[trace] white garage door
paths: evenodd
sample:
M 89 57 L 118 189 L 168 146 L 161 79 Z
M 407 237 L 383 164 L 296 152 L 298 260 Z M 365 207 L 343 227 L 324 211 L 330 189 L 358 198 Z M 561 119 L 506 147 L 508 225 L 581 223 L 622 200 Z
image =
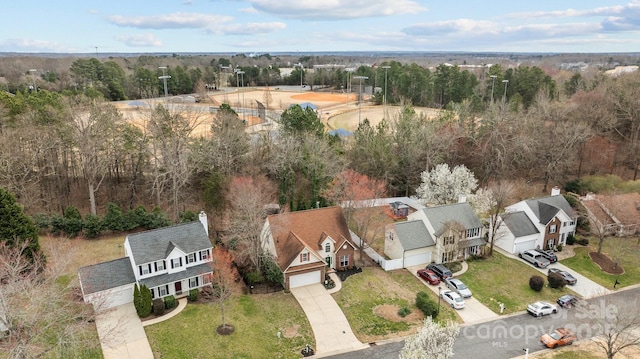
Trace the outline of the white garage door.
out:
M 100 300 L 104 304 L 101 304 L 101 308 L 107 309 L 110 308 L 129 303 L 133 302 L 133 286 L 126 286 L 122 287 L 115 288 L 101 293 L 95 298 Z
M 320 279 L 321 271 L 320 270 L 307 273 L 295 275 L 289 277 L 289 287 L 292 288 L 304 286 L 312 284 L 321 283 L 321 277 Z
M 515 250 L 514 254 L 517 254 L 525 250 L 528 250 L 536 248 L 535 247 L 535 239 L 529 241 L 517 243 L 515 245 Z
M 405 258 L 404 265 L 405 269 L 407 267 L 418 265 L 426 264 L 431 262 L 431 252 L 426 252 L 428 253 L 414 254 L 416 255 L 406 256 Z

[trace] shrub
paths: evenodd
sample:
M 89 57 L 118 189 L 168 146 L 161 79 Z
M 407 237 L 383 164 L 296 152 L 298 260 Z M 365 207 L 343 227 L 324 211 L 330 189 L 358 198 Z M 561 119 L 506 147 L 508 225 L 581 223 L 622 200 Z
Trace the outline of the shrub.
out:
M 585 246 L 589 245 L 589 239 L 587 238 L 579 238 L 581 239 L 577 239 L 576 242 L 577 243 L 581 245 Z
M 436 303 L 430 299 L 427 293 L 423 291 L 421 291 L 416 294 L 416 307 L 424 313 L 425 317 L 431 316 L 432 318 L 436 318 L 438 314 L 438 308 Z
M 102 229 L 102 224 L 100 219 L 98 216 L 90 214 L 85 215 L 83 230 L 84 235 L 88 238 L 96 238 L 101 233 Z
M 566 242 L 567 245 L 573 245 L 575 242 L 575 236 L 573 234 L 569 234 L 567 237 Z
M 137 284 L 134 285 L 133 302 L 134 306 L 138 315 L 140 314 L 141 308 L 141 294 L 139 288 Z
M 176 307 L 177 303 L 177 302 L 174 296 L 173 295 L 169 295 L 171 296 L 164 297 L 164 301 L 166 309 L 171 309 Z
M 80 213 L 77 207 L 73 206 L 69 206 L 65 209 L 64 213 L 62 227 L 63 225 L 63 232 L 72 238 L 76 237 L 82 230 L 83 225 L 83 221 Z
M 33 221 L 36 225 L 40 229 L 44 231 L 49 231 L 49 227 L 51 223 L 51 220 L 48 214 L 44 213 L 37 213 L 32 216 Z
M 186 211 L 179 214 L 179 222 L 182 223 L 186 223 L 195 221 L 199 219 L 199 215 L 195 212 L 190 210 L 186 210 Z
M 162 298 L 157 298 L 153 300 L 152 308 L 153 306 L 153 312 L 156 316 L 160 316 L 164 314 L 165 312 L 165 304 Z
M 404 318 L 405 317 L 411 313 L 411 310 L 407 307 L 401 307 L 398 311 L 398 315 Z
M 145 285 L 140 286 L 140 308 L 138 314 L 142 319 L 150 315 L 152 311 L 152 297 L 151 292 Z
M 562 243 L 561 245 L 560 243 L 557 247 L 557 251 L 560 252 L 562 251 L 563 247 Z
M 107 204 L 107 212 L 103 219 L 104 228 L 108 230 L 114 231 L 121 231 L 125 229 L 125 224 L 124 217 L 122 211 L 118 205 L 111 202 Z
M 544 280 L 541 276 L 535 275 L 534 275 L 530 278 L 529 282 L 530 288 L 537 292 L 541 291 L 544 285 Z
M 562 276 L 558 273 L 550 273 L 548 276 L 549 287 L 556 289 L 563 288 L 566 284 L 566 282 Z
M 263 277 L 261 273 L 257 271 L 251 271 L 246 273 L 245 272 L 244 278 L 247 284 L 250 285 L 254 285 L 262 282 L 263 281 Z
M 449 262 L 444 264 L 445 266 L 446 267 L 450 269 L 453 273 L 460 271 L 462 269 L 462 265 L 461 263 L 456 261 L 457 262 Z
M 198 300 L 199 294 L 199 290 L 197 289 L 191 289 L 189 292 L 188 300 L 191 302 L 195 302 Z

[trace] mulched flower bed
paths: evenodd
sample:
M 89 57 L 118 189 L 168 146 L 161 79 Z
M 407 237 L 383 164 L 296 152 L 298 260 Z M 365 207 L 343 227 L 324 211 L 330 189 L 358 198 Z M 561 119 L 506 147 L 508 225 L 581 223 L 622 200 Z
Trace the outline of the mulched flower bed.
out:
M 601 253 L 593 252 L 589 252 L 590 258 L 605 272 L 611 274 L 623 274 L 624 270 L 619 263 L 616 267 L 614 262 L 610 258 L 605 255 Z

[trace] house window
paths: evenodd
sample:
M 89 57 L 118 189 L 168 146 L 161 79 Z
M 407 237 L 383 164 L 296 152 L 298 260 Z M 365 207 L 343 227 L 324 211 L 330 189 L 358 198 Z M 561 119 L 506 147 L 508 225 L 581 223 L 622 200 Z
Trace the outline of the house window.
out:
M 553 224 L 555 225 L 551 225 L 549 228 L 549 233 L 551 234 L 556 233 L 557 229 L 557 225 Z
M 197 260 L 196 259 L 195 253 L 192 253 L 187 256 L 187 262 L 188 264 L 193 263 Z
M 158 292 L 160 297 L 166 296 L 168 293 L 168 286 L 166 285 L 164 286 L 158 287 Z
M 190 288 L 194 288 L 198 287 L 198 277 L 194 277 L 189 279 L 189 286 Z
M 171 267 L 174 268 L 181 267 L 182 265 L 182 258 L 180 257 L 181 258 L 176 258 L 171 260 Z
M 349 255 L 343 255 L 341 256 L 340 257 L 340 266 L 343 267 L 347 267 L 349 264 Z
M 211 283 L 211 274 L 205 274 L 202 276 L 202 280 L 203 284 L 206 284 Z
M 473 228 L 466 231 L 466 238 L 471 238 L 478 237 L 480 234 L 480 228 Z
M 327 243 L 325 246 L 325 252 L 327 252 L 327 253 L 331 251 L 331 247 L 330 243 Z
M 308 262 L 309 260 L 309 253 L 305 252 L 306 253 L 301 253 L 300 257 L 300 261 L 303 262 Z
M 567 226 L 567 222 L 563 222 L 563 227 L 566 227 Z
M 455 237 L 453 236 L 446 236 L 444 237 L 443 238 L 443 245 L 450 245 L 455 244 Z
M 199 252 L 199 259 L 202 260 L 206 260 L 209 256 L 209 250 L 207 249 L 208 250 L 203 250 Z
M 575 223 L 576 222 L 572 220 L 571 222 L 570 220 L 570 224 L 572 227 Z
M 561 244 L 565 244 L 565 233 L 562 233 L 561 235 L 560 242 Z
M 153 300 L 155 297 L 155 290 L 156 289 L 152 288 L 150 290 L 152 297 Z
M 161 261 L 159 261 L 155 262 L 156 271 L 161 271 L 165 269 L 165 261 L 163 260 Z
M 145 275 L 150 273 L 151 272 L 151 268 L 150 264 L 147 264 L 139 266 L 139 270 L 141 275 Z

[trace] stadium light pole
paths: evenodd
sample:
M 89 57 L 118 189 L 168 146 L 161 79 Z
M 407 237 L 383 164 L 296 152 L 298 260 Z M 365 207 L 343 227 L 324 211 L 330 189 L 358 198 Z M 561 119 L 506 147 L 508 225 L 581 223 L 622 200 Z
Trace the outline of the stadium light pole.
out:
M 299 63 L 296 65 L 300 67 L 300 83 L 302 89 L 303 87 L 303 80 L 304 72 L 303 74 L 304 68 L 303 64 L 299 62 Z
M 384 93 L 383 104 L 386 108 L 387 100 L 387 70 L 391 67 L 387 65 L 386 66 L 382 66 L 382 67 L 385 71 L 385 86 Z
M 503 98 L 503 102 L 506 101 L 507 85 L 508 87 L 509 80 L 503 80 L 501 81 L 505 84 Z
M 491 97 L 491 101 L 493 104 L 494 98 L 494 91 L 495 79 L 498 77 L 495 75 L 490 75 L 490 77 L 492 80 Z
M 364 76 L 356 76 L 352 77 L 355 79 L 359 79 L 360 80 L 359 87 L 358 106 L 358 116 L 359 114 L 358 120 L 358 124 L 360 127 L 361 119 L 361 112 L 362 92 L 362 80 L 368 79 L 368 77 Z
M 242 107 L 243 121 L 246 125 L 245 115 L 244 102 L 244 89 L 242 92 Z M 240 77 L 241 75 L 242 84 L 242 88 L 244 88 L 244 76 L 243 76 L 245 72 L 241 70 L 237 70 L 239 71 L 236 71 L 237 79 L 239 74 Z M 238 95 L 238 102 L 240 102 L 239 97 L 239 92 Z
M 37 71 L 37 69 L 30 69 L 29 71 L 32 77 L 33 87 L 34 93 L 37 93 L 36 79 L 35 74 Z
M 158 78 L 158 79 L 162 79 L 164 84 L 164 91 L 165 101 L 168 96 L 167 79 L 171 78 L 171 76 L 165 75 L 165 71 L 167 68 L 166 66 L 162 66 L 157 68 L 162 69 L 163 75 L 159 77 Z

